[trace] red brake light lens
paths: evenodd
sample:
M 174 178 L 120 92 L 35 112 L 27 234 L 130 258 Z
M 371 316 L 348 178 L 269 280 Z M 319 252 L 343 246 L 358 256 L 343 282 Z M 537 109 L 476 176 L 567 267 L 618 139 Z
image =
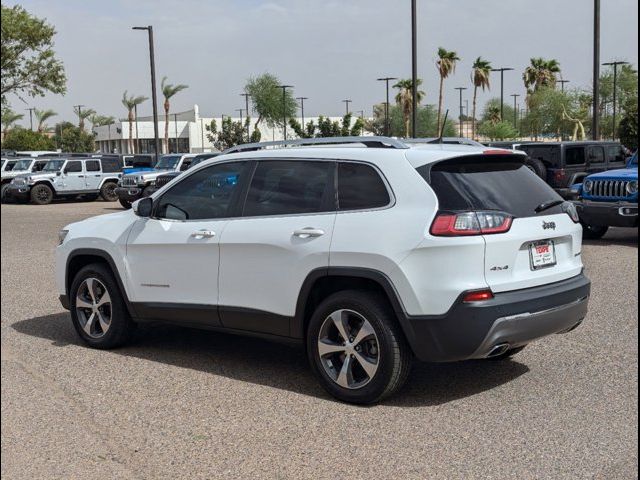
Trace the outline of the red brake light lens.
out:
M 485 155 L 508 155 L 513 153 L 512 151 L 505 149 L 487 149 L 489 150 L 484 150 L 483 153 Z
M 492 234 L 504 233 L 509 231 L 513 221 L 513 217 L 503 212 L 483 211 L 477 212 L 449 213 L 439 213 L 436 217 L 431 227 L 430 233 L 435 236 L 466 236 Z
M 468 292 L 463 296 L 463 302 L 466 303 L 480 302 L 490 300 L 494 298 L 494 295 L 492 291 L 488 289 L 489 290 L 484 290 Z

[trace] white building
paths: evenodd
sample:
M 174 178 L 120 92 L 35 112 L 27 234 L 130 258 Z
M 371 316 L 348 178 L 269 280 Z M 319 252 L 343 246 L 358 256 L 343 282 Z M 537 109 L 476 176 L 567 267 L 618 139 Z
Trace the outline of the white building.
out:
M 119 120 L 113 124 L 93 128 L 96 134 L 96 148 L 101 152 L 121 153 L 152 153 L 154 149 L 154 130 L 152 117 L 140 117 L 131 124 L 126 120 Z M 201 117 L 198 106 L 194 105 L 194 109 L 184 112 L 170 113 L 168 125 L 169 143 L 169 152 L 197 153 L 202 152 L 209 152 L 215 150 L 212 143 L 207 137 L 206 127 L 215 119 L 218 131 L 221 127 L 223 117 Z M 264 123 L 260 123 L 261 141 L 283 140 L 284 136 L 282 128 L 270 128 Z M 164 154 L 165 122 L 164 112 L 159 112 L 158 130 L 160 141 L 160 146 Z M 318 117 L 305 117 L 305 122 L 314 121 L 317 125 Z M 252 118 L 250 131 L 253 132 L 256 119 Z M 130 148 L 129 138 L 133 139 L 134 152 Z M 329 117 L 333 121 L 341 121 L 342 117 Z M 289 138 L 294 137 L 289 127 L 287 131 Z M 233 121 L 240 121 L 240 117 L 231 117 Z M 356 122 L 354 117 L 351 122 Z

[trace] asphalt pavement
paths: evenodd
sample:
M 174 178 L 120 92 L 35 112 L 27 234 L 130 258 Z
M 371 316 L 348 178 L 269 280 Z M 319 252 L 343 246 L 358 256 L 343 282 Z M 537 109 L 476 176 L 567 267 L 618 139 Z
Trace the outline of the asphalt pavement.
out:
M 1 205 L 1 401 L 1 473 L 3 479 L 97 478 L 176 479 L 218 478 L 303 479 L 535 479 L 629 479 L 638 477 L 638 231 L 614 229 L 603 240 L 585 243 L 583 257 L 593 288 L 589 316 L 578 330 L 534 343 L 509 362 L 478 361 L 444 365 L 416 364 L 404 390 L 381 404 L 367 408 L 342 404 L 329 397 L 314 379 L 301 350 L 256 339 L 168 326 L 147 326 L 140 328 L 132 345 L 108 352 L 82 347 L 72 327 L 69 314 L 59 304 L 54 285 L 54 251 L 58 230 L 68 223 L 99 214 L 121 210 L 115 202 L 59 203 L 47 206 Z

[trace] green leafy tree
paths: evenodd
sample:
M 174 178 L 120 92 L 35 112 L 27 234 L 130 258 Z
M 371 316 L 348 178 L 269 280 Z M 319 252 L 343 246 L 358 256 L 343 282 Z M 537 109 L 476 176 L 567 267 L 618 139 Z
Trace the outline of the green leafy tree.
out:
M 602 138 L 612 138 L 613 134 L 613 67 L 609 67 L 600 74 L 600 102 L 599 106 L 600 118 L 600 127 Z M 616 120 L 617 125 L 616 130 L 618 129 L 622 118 L 621 111 L 630 101 L 637 101 L 638 95 L 638 71 L 631 65 L 623 65 L 618 68 L 616 97 L 617 109 L 618 114 Z
M 241 121 L 234 121 L 229 117 L 225 117 L 221 123 L 221 130 L 218 131 L 216 120 L 212 120 L 210 124 L 205 126 L 207 132 L 207 137 L 217 150 L 223 151 L 234 146 L 245 143 L 245 135 L 247 126 L 251 120 L 248 117 L 243 124 Z
M 557 60 L 553 59 L 548 60 L 540 57 L 535 57 L 530 59 L 530 65 L 524 70 L 522 78 L 528 94 L 527 101 L 533 93 L 543 88 L 555 88 L 558 74 L 560 73 L 560 64 Z
M 457 63 L 460 59 L 455 51 L 448 51 L 441 47 L 438 50 L 438 59 L 436 63 L 440 78 L 439 87 L 439 97 L 437 119 L 438 131 L 442 124 L 442 111 L 444 99 L 444 80 L 451 74 L 455 72 Z
M 484 91 L 490 88 L 490 75 L 492 67 L 490 62 L 479 57 L 474 62 L 472 68 L 472 82 L 474 86 L 472 105 L 472 116 L 471 120 L 472 124 L 472 138 L 476 138 L 476 124 L 477 94 L 479 87 Z
M 417 108 L 417 137 L 439 137 L 437 125 L 436 108 L 432 105 L 424 105 Z M 401 106 L 397 105 L 392 105 L 389 110 L 390 136 L 402 137 L 405 135 L 406 127 L 403 110 Z M 373 114 L 373 118 L 364 122 L 364 129 L 369 132 L 375 135 L 383 135 L 385 114 L 383 104 L 374 105 Z M 454 124 L 451 120 L 447 120 L 444 127 L 444 136 L 456 136 L 456 129 Z
M 81 130 L 84 131 L 86 119 L 87 120 L 97 113 L 94 109 L 89 108 L 81 109 L 83 108 L 78 106 L 74 107 L 74 111 L 78 118 L 79 123 L 78 125 Z
M 33 96 L 42 96 L 46 93 L 64 94 L 66 90 L 66 78 L 62 62 L 56 58 L 53 49 L 53 38 L 56 33 L 54 27 L 48 24 L 43 20 L 30 15 L 25 9 L 18 5 L 8 7 L 1 5 L 1 28 L 0 51 L 1 78 L 0 82 L 2 104 L 6 103 L 7 94 L 14 94 L 20 97 L 24 95 Z
M 254 131 L 258 129 L 259 125 L 264 121 L 270 128 L 274 128 L 276 125 L 283 126 L 283 117 L 289 119 L 295 117 L 297 110 L 297 103 L 291 90 L 287 89 L 283 100 L 283 96 L 282 89 L 278 86 L 282 84 L 277 77 L 268 73 L 266 73 L 249 79 L 245 87 L 245 93 L 251 94 L 252 109 L 257 115 L 257 119 L 254 127 Z
M 188 88 L 188 85 L 180 84 L 175 85 L 166 83 L 167 78 L 166 76 L 162 78 L 161 84 L 161 88 L 164 98 L 165 124 L 164 149 L 165 153 L 169 151 L 169 123 L 170 103 L 170 99 L 179 92 Z
M 486 102 L 481 118 L 481 123 L 489 122 L 494 124 L 498 123 L 502 120 L 501 115 L 501 111 L 500 98 L 492 98 Z M 507 121 L 513 118 L 514 112 L 513 107 L 505 103 L 503 106 L 505 121 Z
M 18 120 L 22 119 L 24 116 L 23 114 L 19 114 L 13 111 L 9 108 L 3 108 L 1 115 L 1 120 L 3 132 L 3 137 L 7 137 L 6 136 L 8 132 Z
M 79 153 L 86 152 L 91 152 L 95 151 L 94 134 L 87 132 L 83 129 L 68 122 L 63 122 L 55 126 L 55 133 L 53 140 L 58 147 L 60 149 L 65 152 L 75 152 Z
M 365 125 L 364 119 L 358 118 L 353 122 L 351 112 L 343 117 L 340 121 L 332 121 L 329 117 L 319 116 L 317 126 L 313 121 L 309 121 L 304 128 L 300 124 L 295 118 L 291 118 L 289 122 L 290 127 L 299 138 L 312 138 L 333 137 L 356 136 L 361 136 Z
M 125 90 L 121 101 L 124 107 L 127 109 L 129 129 L 129 134 L 128 149 L 129 153 L 136 153 L 134 148 L 133 131 L 133 125 L 135 121 L 135 117 L 134 112 L 136 107 L 148 99 L 148 97 L 142 96 L 128 96 Z
M 623 114 L 618 129 L 619 136 L 621 143 L 631 150 L 636 150 L 638 147 L 638 102 L 637 98 L 629 98 L 623 107 Z
M 34 109 L 34 115 L 36 119 L 37 123 L 37 132 L 41 133 L 45 132 L 47 129 L 46 121 L 51 118 L 57 115 L 57 113 L 50 109 L 44 110 Z
M 396 104 L 400 106 L 402 110 L 405 125 L 404 136 L 409 138 L 410 134 L 410 125 L 413 106 L 413 84 L 412 79 L 402 79 L 392 86 L 399 90 L 395 97 Z M 420 104 L 426 95 L 424 91 L 418 90 L 416 94 L 416 98 L 418 105 Z M 416 79 L 417 86 L 422 85 L 422 79 Z
M 12 150 L 52 150 L 56 147 L 54 141 L 44 134 L 27 129 L 21 128 L 15 128 L 9 131 L 8 131 L 2 142 L 2 148 Z
M 513 126 L 511 122 L 500 121 L 496 123 L 488 122 L 483 122 L 479 128 L 479 133 L 485 137 L 487 137 L 492 140 L 502 140 L 513 139 L 518 136 L 518 131 Z

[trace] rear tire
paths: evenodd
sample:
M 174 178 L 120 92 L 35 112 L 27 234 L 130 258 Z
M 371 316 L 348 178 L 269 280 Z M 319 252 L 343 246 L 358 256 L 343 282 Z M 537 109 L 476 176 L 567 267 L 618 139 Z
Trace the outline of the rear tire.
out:
M 81 339 L 88 345 L 94 348 L 105 349 L 118 347 L 126 343 L 134 329 L 135 325 L 129 315 L 121 292 L 110 269 L 103 264 L 98 263 L 88 265 L 81 269 L 73 280 L 69 293 L 70 309 L 73 325 Z
M 0 201 L 4 202 L 6 201 L 5 194 L 9 186 L 9 183 L 4 183 L 6 184 L 2 184 L 0 192 Z
M 100 192 L 100 196 L 102 197 L 104 201 L 111 202 L 117 201 L 118 197 L 114 190 L 117 188 L 117 183 L 108 181 L 110 182 L 105 182 L 101 188 Z
M 583 238 L 593 240 L 597 240 L 602 238 L 608 231 L 609 227 L 607 226 L 594 226 L 585 224 L 581 222 L 583 229 Z
M 144 198 L 148 197 L 154 192 L 154 188 L 152 186 L 148 186 L 144 188 L 142 192 L 142 197 L 140 198 Z
M 53 191 L 50 187 L 44 184 L 38 184 L 31 188 L 30 196 L 32 203 L 39 205 L 46 205 L 52 202 L 54 196 Z
M 367 404 L 377 402 L 397 392 L 406 381 L 412 365 L 412 353 L 399 326 L 392 310 L 386 302 L 371 292 L 353 290 L 335 293 L 323 301 L 312 315 L 307 330 L 307 351 L 310 364 L 321 384 L 331 395 L 342 401 L 357 404 Z
M 547 168 L 541 160 L 533 158 L 527 158 L 525 165 L 530 169 L 538 176 L 544 180 L 546 180 L 547 174 Z
M 127 209 L 131 209 L 132 207 L 132 203 L 126 200 L 118 198 L 119 202 L 123 208 Z
M 487 360 L 495 361 L 499 361 L 508 359 L 521 352 L 527 346 L 525 345 L 523 346 L 517 347 L 510 349 L 503 353 L 499 355 L 493 357 L 489 357 Z

